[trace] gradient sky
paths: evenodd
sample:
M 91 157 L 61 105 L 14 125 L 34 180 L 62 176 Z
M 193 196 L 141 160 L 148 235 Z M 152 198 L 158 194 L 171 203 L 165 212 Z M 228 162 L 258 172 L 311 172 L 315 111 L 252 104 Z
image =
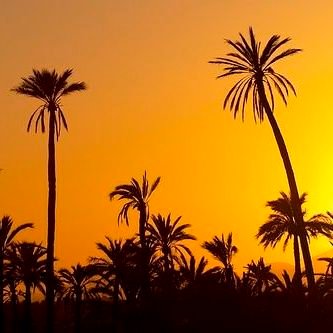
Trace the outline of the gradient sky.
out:
M 25 238 L 45 243 L 47 207 L 47 135 L 26 133 L 28 117 L 38 105 L 37 101 L 13 94 L 9 90 L 34 68 L 74 69 L 73 79 L 86 81 L 89 90 L 62 99 L 69 126 L 69 133 L 63 132 L 57 147 L 57 174 L 58 186 L 56 252 L 61 267 L 84 261 L 88 256 L 98 254 L 95 243 L 107 235 L 115 238 L 128 236 L 136 232 L 137 224 L 134 215 L 131 228 L 117 226 L 118 203 L 108 201 L 108 193 L 118 184 L 128 182 L 131 177 L 140 178 L 146 169 L 151 180 L 161 175 L 162 180 L 150 203 L 152 213 L 183 215 L 182 222 L 192 224 L 192 232 L 199 238 L 191 247 L 199 255 L 205 254 L 199 243 L 222 233 L 232 232 L 239 251 L 235 259 L 236 267 L 241 268 L 251 260 L 264 256 L 268 262 L 292 262 L 292 250 L 283 253 L 280 246 L 275 250 L 263 250 L 254 236 L 269 214 L 265 202 L 278 197 L 280 191 L 288 191 L 283 165 L 269 123 L 255 124 L 249 108 L 244 124 L 240 119 L 234 120 L 231 113 L 222 110 L 222 101 L 233 81 L 215 79 L 219 67 L 208 64 L 209 59 L 228 53 L 224 38 L 236 39 L 239 31 L 247 34 L 249 25 L 253 26 L 258 39 L 265 40 L 274 33 L 292 37 L 289 47 L 301 47 L 305 51 L 288 59 L 276 67 L 296 85 L 297 97 L 290 97 L 288 107 L 278 104 L 276 115 L 289 150 L 300 191 L 309 193 L 307 207 L 309 215 L 333 209 L 333 169 L 332 144 L 333 102 L 331 97 L 333 68 L 332 5 L 330 0 L 305 1 L 243 0 L 111 0 L 31 1 L 14 0 L 1 3 L 0 22 L 1 52 L 0 63 L 0 167 L 4 169 L 0 174 L 0 214 L 10 214 L 17 223 L 33 221 L 37 229 L 25 233 Z M 329 250 L 331 246 L 326 239 L 310 242 L 313 256 Z

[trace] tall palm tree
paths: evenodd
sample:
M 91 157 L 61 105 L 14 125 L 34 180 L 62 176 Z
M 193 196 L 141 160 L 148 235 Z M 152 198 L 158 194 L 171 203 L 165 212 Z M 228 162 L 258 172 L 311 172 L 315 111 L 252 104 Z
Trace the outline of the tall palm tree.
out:
M 3 304 L 4 302 L 4 262 L 5 254 L 9 247 L 13 242 L 15 236 L 23 230 L 29 228 L 33 228 L 33 223 L 26 223 L 19 226 L 13 229 L 13 219 L 9 216 L 3 216 L 0 222 L 0 330 L 1 332 L 4 324 Z
M 156 251 L 160 252 L 162 255 L 163 264 L 165 272 L 171 272 L 174 268 L 174 261 L 175 257 L 185 251 L 187 254 L 192 255 L 191 251 L 186 245 L 182 244 L 183 241 L 188 240 L 194 240 L 197 238 L 192 235 L 187 233 L 186 230 L 192 225 L 188 224 L 179 224 L 181 217 L 176 218 L 176 220 L 172 222 L 170 213 L 167 217 L 163 217 L 161 214 L 156 215 L 152 215 L 152 222 L 148 223 L 147 228 L 148 234 L 155 246 Z
M 39 127 L 44 134 L 46 129 L 45 122 L 46 113 L 49 114 L 48 135 L 48 220 L 47 243 L 47 275 L 46 298 L 48 318 L 48 332 L 53 332 L 53 327 L 54 279 L 54 262 L 55 232 L 56 188 L 56 167 L 55 144 L 55 137 L 58 141 L 62 125 L 67 130 L 68 128 L 66 119 L 64 115 L 61 102 L 63 97 L 75 92 L 81 91 L 86 89 L 86 84 L 83 82 L 77 82 L 71 83 L 68 81 L 72 74 L 72 69 L 66 69 L 61 75 L 54 70 L 41 69 L 41 71 L 34 69 L 32 75 L 22 79 L 20 84 L 12 89 L 16 93 L 37 99 L 42 103 L 32 114 L 28 122 L 27 130 L 29 131 L 33 126 L 33 122 L 35 119 L 35 133 Z
M 217 235 L 213 237 L 212 241 L 205 241 L 201 246 L 212 254 L 214 258 L 221 262 L 223 265 L 222 273 L 222 277 L 229 286 L 234 287 L 235 285 L 235 274 L 233 270 L 232 259 L 234 255 L 238 252 L 238 248 L 232 243 L 232 233 L 229 233 L 225 241 L 223 233 L 220 239 Z
M 146 240 L 146 227 L 149 217 L 149 200 L 152 194 L 157 187 L 160 181 L 160 176 L 155 180 L 151 186 L 150 186 L 145 172 L 143 176 L 141 186 L 135 178 L 132 178 L 130 184 L 122 184 L 117 186 L 109 195 L 110 201 L 117 197 L 120 200 L 124 200 L 126 201 L 119 213 L 118 218 L 118 224 L 125 221 L 128 226 L 129 224 L 128 211 L 132 209 L 139 211 L 139 234 L 142 251 L 142 268 L 144 273 L 143 280 L 143 293 L 146 297 L 149 292 L 149 275 L 148 270 L 149 262 L 147 245 Z
M 93 292 L 93 286 L 96 280 L 96 267 L 93 265 L 87 265 L 83 266 L 80 264 L 71 267 L 71 269 L 59 269 L 59 276 L 60 280 L 63 284 L 64 288 L 62 293 L 62 297 L 70 300 L 74 302 L 74 316 L 75 332 L 80 332 L 81 328 L 81 314 L 82 300 L 87 299 L 96 298 L 96 293 Z
M 45 290 L 44 286 L 45 282 L 46 264 L 46 249 L 40 245 L 32 242 L 19 242 L 11 245 L 6 254 L 6 258 L 11 269 L 16 271 L 16 275 L 20 282 L 22 282 L 25 288 L 25 309 L 26 331 L 30 331 L 32 329 L 31 324 L 31 312 L 32 290 L 38 289 L 45 295 Z
M 293 208 L 295 212 L 296 225 L 299 229 L 299 234 L 309 288 L 314 288 L 315 284 L 313 268 L 310 252 L 305 230 L 297 186 L 294 173 L 286 146 L 283 137 L 273 113 L 275 105 L 275 98 L 273 92 L 274 87 L 286 105 L 290 89 L 294 94 L 297 94 L 291 82 L 283 75 L 275 71 L 272 66 L 278 61 L 295 54 L 299 53 L 302 49 L 293 48 L 280 51 L 281 47 L 290 41 L 290 38 L 281 39 L 280 35 L 273 35 L 268 41 L 261 51 L 261 45 L 256 39 L 252 28 L 249 27 L 249 41 L 240 33 L 240 41 L 225 40 L 235 50 L 224 57 L 219 57 L 209 63 L 224 65 L 223 72 L 218 78 L 226 77 L 236 75 L 241 75 L 242 77 L 231 89 L 226 96 L 224 102 L 224 109 L 228 104 L 235 118 L 240 111 L 244 120 L 246 103 L 252 99 L 252 107 L 255 120 L 263 121 L 266 114 L 272 128 L 284 165 L 288 180 Z
M 301 286 L 301 266 L 299 246 L 299 229 L 296 224 L 296 220 L 292 204 L 291 197 L 281 191 L 281 196 L 277 199 L 272 201 L 268 201 L 266 205 L 274 212 L 269 215 L 268 220 L 262 225 L 260 227 L 256 237 L 260 239 L 260 243 L 263 244 L 264 248 L 270 246 L 274 248 L 282 239 L 284 236 L 283 250 L 285 250 L 290 240 L 294 240 L 293 241 L 295 268 L 295 281 L 298 286 Z M 333 235 L 333 224 L 330 218 L 323 214 L 317 214 L 304 222 L 307 238 L 316 237 L 319 235 L 323 235 L 331 239 Z M 306 200 L 306 193 L 303 193 L 300 197 L 300 204 L 302 205 Z M 306 212 L 302 209 L 303 221 Z

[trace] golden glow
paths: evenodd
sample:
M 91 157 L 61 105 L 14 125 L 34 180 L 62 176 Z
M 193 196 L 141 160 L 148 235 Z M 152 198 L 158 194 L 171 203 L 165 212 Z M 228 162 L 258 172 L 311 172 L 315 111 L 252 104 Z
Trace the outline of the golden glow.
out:
M 57 146 L 57 220 L 56 253 L 62 267 L 96 254 L 95 242 L 103 240 L 105 234 L 114 238 L 132 235 L 138 228 L 135 220 L 129 228 L 117 226 L 118 203 L 109 202 L 107 195 L 116 185 L 129 181 L 130 177 L 140 177 L 146 169 L 150 180 L 161 175 L 162 181 L 151 201 L 151 212 L 184 216 L 182 221 L 192 224 L 192 231 L 200 240 L 191 246 L 201 255 L 200 243 L 216 234 L 234 232 L 234 243 L 240 248 L 235 264 L 240 267 L 264 254 L 266 261 L 293 261 L 290 249 L 284 255 L 281 249 L 263 251 L 254 237 L 260 224 L 264 222 L 269 212 L 265 207 L 266 201 L 277 198 L 280 191 L 288 191 L 286 179 L 276 144 L 268 124 L 255 125 L 250 109 L 244 124 L 220 108 L 230 82 L 214 79 L 219 69 L 206 62 L 227 52 L 224 38 L 237 38 L 237 32 L 247 33 L 248 26 L 252 25 L 258 38 L 265 39 L 275 33 L 292 37 L 291 46 L 304 48 L 304 52 L 281 63 L 278 68 L 297 86 L 298 98 L 290 97 L 288 109 L 278 104 L 277 118 L 288 146 L 300 189 L 309 193 L 307 207 L 310 214 L 333 210 L 332 110 L 331 83 L 333 54 L 331 16 L 333 4 L 325 0 L 319 0 L 312 4 L 301 1 L 215 1 L 163 0 L 123 1 L 59 1 L 52 5 L 44 1 L 23 2 L 17 0 L 2 4 L 0 28 L 3 32 L 0 89 L 0 167 L 4 169 L 0 174 L 0 214 L 10 214 L 17 223 L 33 221 L 37 230 L 25 232 L 24 237 L 38 241 L 45 241 L 47 202 L 46 135 L 25 133 L 27 120 L 37 104 L 33 101 L 10 93 L 9 89 L 19 82 L 19 77 L 29 75 L 32 68 L 74 68 L 74 80 L 84 80 L 88 85 L 88 91 L 62 99 L 69 126 L 69 133 L 63 133 Z M 310 243 L 314 255 L 330 249 L 331 245 L 325 239 Z

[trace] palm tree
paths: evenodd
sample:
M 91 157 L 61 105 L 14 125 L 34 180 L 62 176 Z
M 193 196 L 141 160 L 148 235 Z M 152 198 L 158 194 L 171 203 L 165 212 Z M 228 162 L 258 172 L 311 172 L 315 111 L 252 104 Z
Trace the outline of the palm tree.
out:
M 291 82 L 283 75 L 275 71 L 272 66 L 278 61 L 286 57 L 300 52 L 302 49 L 294 48 L 285 50 L 278 53 L 281 47 L 291 40 L 288 38 L 281 39 L 280 35 L 273 35 L 268 41 L 264 48 L 260 50 L 260 44 L 256 39 L 251 26 L 249 29 L 249 41 L 240 33 L 241 40 L 237 41 L 225 40 L 235 51 L 227 54 L 226 57 L 219 57 L 209 63 L 224 65 L 223 73 L 217 77 L 220 78 L 236 75 L 242 75 L 242 77 L 231 89 L 226 96 L 224 103 L 224 109 L 228 104 L 233 112 L 235 118 L 240 111 L 243 119 L 247 102 L 252 98 L 252 107 L 255 120 L 263 121 L 266 114 L 273 131 L 284 165 L 289 185 L 296 223 L 299 230 L 299 234 L 306 272 L 309 287 L 312 289 L 315 285 L 313 267 L 308 242 L 307 240 L 299 196 L 295 177 L 285 142 L 273 113 L 275 105 L 275 100 L 273 92 L 274 87 L 286 105 L 290 89 L 294 94 L 297 94 Z
M 13 333 L 18 331 L 18 319 L 19 314 L 18 309 L 19 297 L 24 295 L 23 291 L 19 288 L 20 280 L 17 274 L 17 270 L 15 265 L 14 267 L 8 260 L 8 253 L 10 250 L 10 246 L 8 251 L 6 251 L 4 267 L 4 283 L 5 287 L 4 292 L 4 303 L 10 303 L 11 311 L 11 324 Z
M 142 268 L 144 273 L 143 280 L 143 293 L 146 297 L 149 292 L 149 277 L 148 268 L 149 264 L 148 251 L 146 241 L 146 227 L 149 217 L 149 200 L 152 194 L 157 187 L 160 181 L 160 176 L 155 180 L 151 186 L 149 186 L 146 171 L 143 176 L 141 186 L 135 178 L 132 178 L 130 184 L 122 184 L 117 186 L 109 195 L 110 201 L 116 197 L 120 200 L 124 200 L 126 201 L 119 213 L 118 218 L 118 224 L 125 221 L 128 226 L 129 224 L 128 213 L 131 208 L 139 212 L 139 234 L 142 251 Z
M 223 267 L 221 271 L 223 280 L 227 283 L 228 286 L 233 287 L 235 286 L 235 274 L 233 270 L 232 259 L 234 255 L 238 252 L 238 248 L 232 243 L 232 233 L 229 233 L 226 240 L 224 239 L 224 235 L 222 234 L 221 238 L 215 235 L 212 241 L 205 241 L 202 245 L 202 247 L 211 253 L 213 257 L 222 263 Z
M 0 222 L 0 331 L 4 330 L 3 329 L 4 321 L 3 309 L 4 297 L 4 262 L 5 254 L 9 247 L 12 243 L 17 234 L 23 230 L 29 228 L 33 228 L 33 223 L 26 223 L 19 226 L 13 229 L 13 221 L 10 216 L 3 216 Z
M 113 240 L 107 236 L 106 238 L 109 244 L 97 243 L 97 248 L 104 253 L 104 258 L 91 258 L 91 262 L 97 266 L 100 275 L 105 282 L 102 289 L 103 293 L 110 293 L 109 289 L 112 285 L 112 298 L 116 308 L 121 298 L 132 297 L 127 293 L 128 289 L 128 283 L 131 278 L 131 272 L 135 271 L 136 247 L 132 239 L 122 240 Z
M 285 250 L 290 240 L 293 239 L 295 268 L 295 274 L 294 276 L 296 284 L 301 288 L 301 266 L 299 246 L 299 228 L 297 228 L 296 221 L 291 199 L 286 193 L 281 192 L 281 197 L 275 200 L 267 202 L 266 206 L 270 207 L 273 212 L 265 223 L 261 225 L 257 234 L 256 237 L 260 239 L 260 243 L 263 244 L 264 248 L 270 246 L 274 248 L 281 240 L 284 236 L 283 250 Z M 332 238 L 333 226 L 331 220 L 328 216 L 321 214 L 313 215 L 309 220 L 304 221 L 307 238 L 316 237 L 319 235 L 323 235 L 329 238 Z M 303 193 L 300 197 L 301 206 L 306 200 L 306 193 Z M 305 215 L 305 211 L 302 211 L 303 220 Z
M 120 200 L 126 200 L 126 202 L 123 206 L 118 216 L 118 224 L 125 221 L 128 226 L 129 224 L 128 212 L 130 208 L 139 211 L 139 230 L 140 242 L 143 249 L 146 245 L 145 237 L 146 227 L 147 222 L 149 218 L 149 207 L 148 203 L 151 195 L 157 187 L 160 181 L 160 176 L 155 180 L 151 187 L 149 187 L 147 176 L 145 171 L 142 181 L 141 187 L 138 181 L 134 178 L 132 178 L 130 184 L 123 184 L 116 186 L 115 190 L 109 194 L 110 201 L 116 197 Z
M 218 272 L 218 268 L 216 267 L 210 269 L 206 269 L 207 267 L 208 261 L 205 257 L 201 257 L 198 263 L 193 255 L 190 256 L 190 260 L 188 261 L 185 256 L 181 254 L 179 259 L 177 259 L 179 266 L 179 270 L 184 287 L 194 287 L 203 283 L 207 282 L 216 281 L 216 276 Z
M 248 279 L 251 286 L 253 296 L 254 295 L 260 295 L 271 291 L 277 288 L 277 286 L 280 286 L 280 282 L 276 275 L 271 271 L 271 265 L 266 265 L 262 257 L 261 257 L 256 264 L 252 259 L 252 262 L 246 266 L 247 271 L 245 274 L 246 278 Z
M 68 129 L 67 122 L 63 112 L 61 101 L 64 96 L 86 89 L 86 84 L 83 82 L 77 82 L 71 83 L 67 81 L 72 76 L 72 69 L 66 69 L 63 73 L 59 74 L 54 70 L 50 71 L 46 69 L 39 70 L 33 69 L 32 75 L 22 79 L 20 84 L 11 90 L 17 93 L 38 99 L 42 103 L 32 114 L 28 122 L 27 130 L 30 131 L 32 124 L 35 118 L 35 133 L 39 127 L 44 134 L 45 130 L 45 113 L 49 112 L 48 158 L 48 220 L 47 243 L 47 274 L 46 297 L 48 320 L 48 332 L 53 332 L 53 326 L 54 280 L 54 260 L 55 226 L 56 192 L 56 170 L 55 147 L 55 136 L 58 140 L 61 130 L 62 124 L 66 130 Z
M 189 248 L 180 242 L 187 240 L 195 240 L 196 238 L 192 235 L 188 234 L 185 230 L 191 226 L 190 224 L 179 224 L 181 217 L 180 215 L 173 223 L 171 220 L 171 215 L 169 214 L 166 218 L 159 214 L 157 216 L 152 214 L 152 223 L 148 223 L 147 228 L 148 234 L 149 232 L 149 237 L 155 246 L 156 251 L 161 253 L 165 272 L 169 273 L 174 270 L 174 259 L 184 251 L 191 256 L 192 254 Z
M 31 330 L 31 308 L 32 290 L 37 289 L 45 295 L 45 290 L 44 286 L 45 282 L 46 262 L 45 256 L 47 252 L 45 248 L 33 242 L 19 242 L 11 245 L 6 254 L 6 258 L 11 270 L 15 270 L 15 273 L 19 281 L 22 282 L 25 288 L 25 309 L 26 329 L 27 331 Z
M 59 269 L 59 277 L 64 286 L 62 294 L 62 298 L 68 299 L 74 302 L 75 306 L 74 315 L 75 328 L 75 332 L 80 332 L 81 326 L 81 313 L 82 301 L 85 299 L 97 298 L 96 293 L 94 293 L 92 288 L 94 283 L 96 280 L 96 267 L 93 265 L 89 265 L 83 266 L 80 264 L 71 267 L 71 269 Z
M 112 318 L 111 322 L 112 326 L 112 331 L 116 331 L 119 318 L 119 306 L 120 300 L 125 300 L 129 303 L 135 300 L 139 292 L 140 288 L 137 278 L 139 272 L 138 251 L 138 247 L 135 243 L 133 238 L 125 240 L 114 240 L 106 236 L 108 243 L 97 243 L 97 248 L 102 252 L 104 256 L 91 258 L 91 262 L 96 266 L 101 278 L 97 283 L 95 290 L 112 298 Z

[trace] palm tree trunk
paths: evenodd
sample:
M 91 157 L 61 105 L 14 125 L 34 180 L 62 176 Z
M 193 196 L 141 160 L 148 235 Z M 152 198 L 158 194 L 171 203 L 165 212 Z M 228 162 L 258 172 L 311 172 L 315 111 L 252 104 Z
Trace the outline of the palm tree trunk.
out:
M 298 236 L 296 235 L 294 235 L 294 252 L 295 270 L 294 279 L 295 279 L 297 287 L 299 287 L 299 289 L 302 285 L 301 278 L 301 265 L 300 256 L 299 245 Z
M 25 315 L 24 313 L 25 319 L 25 332 L 32 332 L 32 328 L 31 311 L 31 287 L 29 283 L 26 283 L 25 286 L 25 292 L 26 290 L 25 297 Z
M 49 119 L 49 129 L 48 152 L 48 219 L 47 242 L 46 282 L 46 296 L 47 318 L 47 333 L 53 333 L 54 313 L 54 254 L 55 232 L 55 218 L 56 196 L 56 183 L 55 160 L 55 110 L 50 108 L 49 110 L 50 114 Z
M 18 303 L 18 298 L 16 292 L 16 288 L 14 280 L 12 280 L 11 282 L 10 280 L 10 285 L 11 301 L 12 315 L 11 320 L 12 332 L 14 333 L 18 331 L 18 322 L 19 322 L 17 305 Z
M 139 228 L 139 232 L 140 240 L 142 251 L 142 286 L 143 296 L 146 300 L 148 298 L 150 293 L 149 290 L 149 257 L 148 250 L 146 242 L 146 236 L 145 236 L 147 220 L 148 219 L 147 212 L 147 208 L 145 204 L 144 204 L 140 207 Z
M 80 291 L 76 296 L 75 303 L 75 315 L 74 313 L 75 320 L 74 318 L 75 326 L 75 333 L 80 333 L 81 329 L 81 313 L 82 299 L 82 295 Z
M 111 322 L 112 330 L 110 331 L 115 332 L 117 332 L 118 323 L 119 319 L 119 304 L 120 298 L 119 300 L 120 283 L 119 279 L 116 275 L 115 279 L 113 295 L 112 314 Z
M 139 234 L 141 246 L 142 248 L 146 248 L 147 244 L 146 243 L 146 235 L 145 237 L 147 218 L 147 208 L 145 204 L 143 204 L 139 211 L 140 216 L 139 217 Z
M 295 216 L 295 220 L 297 225 L 303 257 L 309 289 L 311 290 L 315 287 L 315 283 L 314 274 L 311 256 L 308 242 L 306 237 L 306 233 L 304 225 L 303 216 L 296 182 L 293 170 L 289 156 L 283 137 L 280 130 L 267 99 L 262 81 L 258 80 L 260 84 L 258 82 L 258 90 L 260 98 L 263 104 L 264 109 L 269 121 L 273 131 L 280 153 L 281 157 L 283 161 L 286 173 L 290 190 L 291 201 Z

